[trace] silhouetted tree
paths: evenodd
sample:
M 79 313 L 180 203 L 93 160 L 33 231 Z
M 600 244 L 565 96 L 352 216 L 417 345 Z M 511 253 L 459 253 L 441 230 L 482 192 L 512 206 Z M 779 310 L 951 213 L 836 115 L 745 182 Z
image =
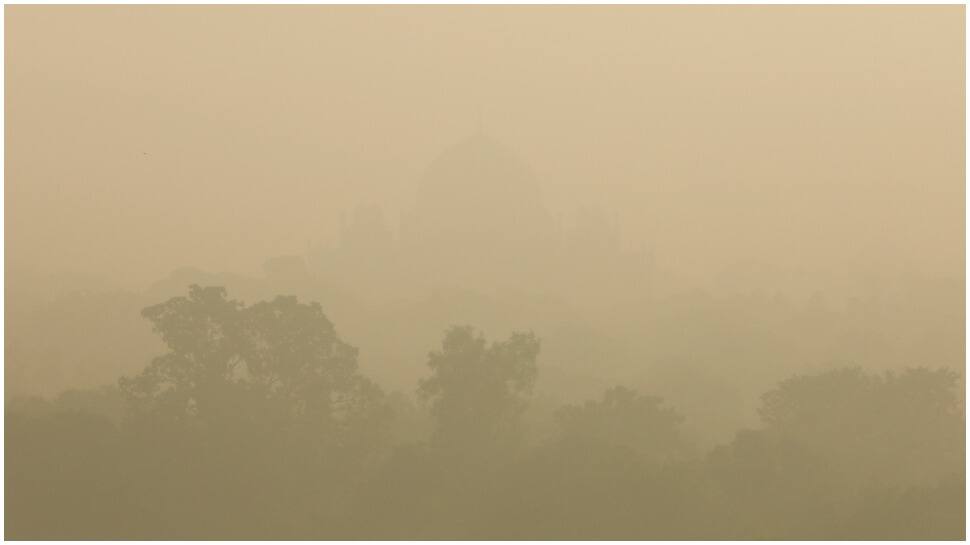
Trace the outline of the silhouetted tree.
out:
M 139 375 L 119 381 L 130 408 L 126 427 L 135 439 L 138 463 L 152 468 L 144 485 L 159 488 L 159 483 L 182 483 L 181 495 L 192 494 L 207 506 L 203 517 L 161 492 L 155 492 L 169 517 L 183 521 L 180 528 L 163 534 L 235 537 L 278 536 L 281 527 L 289 537 L 306 537 L 346 502 L 359 480 L 382 459 L 388 448 L 390 411 L 381 390 L 357 370 L 357 350 L 340 339 L 318 303 L 299 303 L 295 297 L 281 297 L 247 306 L 227 298 L 224 288 L 191 286 L 187 296 L 177 297 L 143 311 L 170 350 L 156 359 Z
M 281 297 L 247 307 L 227 298 L 224 288 L 192 286 L 187 297 L 175 297 L 164 303 L 146 308 L 143 312 L 168 347 L 168 352 L 154 359 L 140 375 L 120 380 L 121 388 L 135 411 L 178 421 L 190 421 L 213 425 L 221 422 L 270 417 L 279 423 L 312 426 L 314 431 L 339 443 L 360 430 L 378 427 L 388 414 L 380 389 L 357 371 L 357 350 L 340 340 L 318 303 L 299 303 L 295 297 Z
M 599 398 L 560 408 L 546 429 L 559 433 L 526 443 L 522 420 L 536 377 L 540 341 L 531 333 L 517 333 L 493 343 L 469 326 L 446 330 L 441 348 L 428 354 L 429 377 L 419 383 L 418 394 L 430 409 L 417 408 L 405 394 L 386 396 L 357 370 L 357 350 L 341 340 L 319 305 L 284 296 L 247 306 L 227 298 L 225 289 L 191 286 L 189 293 L 143 310 L 168 349 L 137 375 L 120 380 L 120 388 L 80 389 L 52 398 L 8 399 L 6 409 L 7 519 L 10 538 L 117 539 L 367 539 L 801 539 L 964 538 L 963 387 L 955 372 L 921 368 L 877 375 L 851 368 L 789 378 L 763 395 L 760 429 L 742 431 L 704 456 L 696 456 L 681 432 L 683 417 L 660 398 L 620 386 L 609 388 Z M 388 422 L 392 406 L 399 417 L 393 430 Z M 546 421 L 548 413 L 536 410 L 536 421 Z
M 685 453 L 687 446 L 679 430 L 683 417 L 670 407 L 664 407 L 661 397 L 642 395 L 626 387 L 616 386 L 605 391 L 601 399 L 588 401 L 581 405 L 568 405 L 557 411 L 556 417 L 561 429 L 561 437 L 566 441 L 587 443 L 596 445 L 628 448 L 652 461 L 668 460 Z
M 763 404 L 759 412 L 767 432 L 799 443 L 807 448 L 826 456 L 851 478 L 859 480 L 878 479 L 885 483 L 912 484 L 931 484 L 946 475 L 962 471 L 964 456 L 964 419 L 959 375 L 948 369 L 914 368 L 897 373 L 869 374 L 858 368 L 841 368 L 813 375 L 796 376 L 784 381 L 763 396 Z
M 478 447 L 490 443 L 505 443 L 516 438 L 521 414 L 531 393 L 537 373 L 536 361 L 540 348 L 540 343 L 533 333 L 513 333 L 507 340 L 488 343 L 483 336 L 469 327 L 454 327 L 446 332 L 441 350 L 430 352 L 428 364 L 433 374 L 420 382 L 418 393 L 421 398 L 430 403 L 431 413 L 436 423 L 433 439 L 440 445 Z
M 715 529 L 714 536 L 724 539 L 831 539 L 838 518 L 846 508 L 847 498 L 850 493 L 841 475 L 825 457 L 792 439 L 779 437 L 761 430 L 741 430 L 729 444 L 716 447 L 707 456 L 705 469 L 712 486 L 712 494 L 718 501 L 708 523 Z

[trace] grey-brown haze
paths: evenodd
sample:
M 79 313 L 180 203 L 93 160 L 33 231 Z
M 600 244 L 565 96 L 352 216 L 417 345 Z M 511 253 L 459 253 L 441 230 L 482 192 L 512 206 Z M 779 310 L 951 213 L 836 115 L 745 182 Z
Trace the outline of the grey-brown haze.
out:
M 17 539 L 963 539 L 965 535 L 965 27 L 961 6 L 10 6 L 5 21 L 5 537 Z

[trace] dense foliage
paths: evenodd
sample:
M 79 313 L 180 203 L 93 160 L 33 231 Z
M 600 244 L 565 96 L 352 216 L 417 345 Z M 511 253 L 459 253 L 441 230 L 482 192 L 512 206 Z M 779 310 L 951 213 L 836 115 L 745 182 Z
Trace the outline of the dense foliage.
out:
M 684 416 L 660 397 L 623 386 L 608 387 L 599 398 L 559 407 L 542 427 L 526 421 L 534 384 L 540 371 L 540 340 L 529 332 L 490 342 L 472 327 L 452 327 L 427 360 L 429 375 L 418 384 L 415 403 L 405 396 L 386 394 L 358 370 L 357 349 L 342 341 L 319 305 L 287 296 L 247 306 L 227 298 L 224 289 L 192 287 L 189 293 L 143 310 L 167 348 L 139 374 L 121 379 L 117 388 L 65 392 L 52 401 L 36 399 L 7 404 L 6 416 L 6 538 L 169 539 L 193 538 L 584 539 L 963 539 L 965 503 L 963 386 L 957 373 L 944 369 L 913 368 L 899 373 L 871 373 L 853 366 L 791 377 L 763 395 L 760 407 L 761 424 L 710 450 L 694 445 L 683 432 Z

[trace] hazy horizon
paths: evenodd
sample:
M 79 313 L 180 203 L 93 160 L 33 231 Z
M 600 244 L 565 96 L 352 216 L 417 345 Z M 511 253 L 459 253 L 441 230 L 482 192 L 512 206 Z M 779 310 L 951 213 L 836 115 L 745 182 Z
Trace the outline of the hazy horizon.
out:
M 660 265 L 709 284 L 712 276 L 751 261 L 800 272 L 824 289 L 834 270 L 863 276 L 895 271 L 934 277 L 964 277 L 963 22 L 956 6 L 708 7 L 561 7 L 552 12 L 528 6 L 348 7 L 11 6 L 7 22 L 7 268 L 93 274 L 139 289 L 185 265 L 254 275 L 271 256 L 305 254 L 308 245 L 335 242 L 341 213 L 369 203 L 380 205 L 395 232 L 427 166 L 448 147 L 483 129 L 531 164 L 551 213 L 567 217 L 581 205 L 596 204 L 615 216 L 625 245 L 652 248 Z
M 23 6 L 6 8 L 6 223 L 4 345 L 6 539 L 965 539 L 966 286 L 965 275 L 965 6 Z

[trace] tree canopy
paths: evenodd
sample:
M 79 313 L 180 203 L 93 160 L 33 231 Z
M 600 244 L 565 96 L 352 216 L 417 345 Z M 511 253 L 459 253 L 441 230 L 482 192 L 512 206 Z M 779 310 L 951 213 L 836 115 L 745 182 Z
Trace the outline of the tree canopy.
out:
M 434 437 L 438 443 L 454 446 L 480 445 L 484 442 L 503 442 L 514 440 L 518 431 L 519 420 L 534 385 L 537 372 L 536 360 L 540 349 L 540 342 L 533 333 L 514 332 L 507 340 L 488 343 L 482 334 L 469 327 L 452 327 L 445 333 L 441 349 L 430 352 L 428 360 L 431 376 L 421 381 L 418 390 L 418 395 L 429 404 L 436 426 Z
M 285 425 L 300 423 L 313 426 L 319 433 L 339 443 L 363 429 L 379 429 L 388 414 L 381 390 L 358 372 L 357 349 L 342 341 L 318 303 L 302 303 L 292 296 L 284 296 L 249 306 L 227 298 L 223 288 L 192 285 L 187 294 L 144 309 L 142 314 L 149 320 L 169 350 L 157 357 L 137 376 L 121 379 L 120 386 L 136 416 L 150 416 L 171 421 L 215 425 L 220 422 L 270 419 Z

